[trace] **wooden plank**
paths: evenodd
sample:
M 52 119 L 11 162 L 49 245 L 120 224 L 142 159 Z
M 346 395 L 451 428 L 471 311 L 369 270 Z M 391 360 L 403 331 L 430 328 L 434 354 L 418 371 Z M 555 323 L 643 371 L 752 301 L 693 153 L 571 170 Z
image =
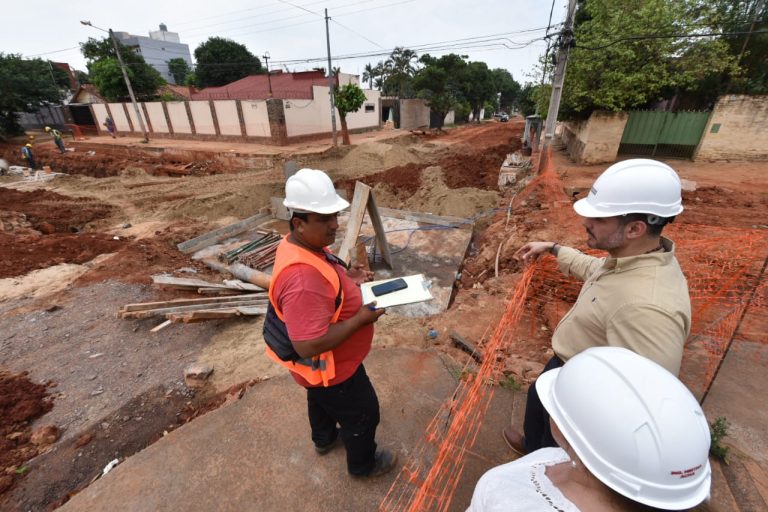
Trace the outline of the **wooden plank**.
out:
M 482 352 L 472 343 L 464 338 L 455 331 L 451 331 L 449 335 L 452 340 L 453 344 L 462 350 L 468 353 L 473 359 L 479 363 L 482 363 L 483 359 Z
M 137 303 L 125 305 L 121 308 L 120 312 L 138 311 L 168 307 L 201 304 L 212 304 L 227 303 L 235 301 L 239 301 L 266 297 L 266 293 L 256 293 L 252 294 L 243 294 L 232 297 L 215 297 L 191 299 L 176 299 L 169 301 L 165 301 L 142 303 Z
M 362 265 L 365 270 L 370 271 L 370 263 L 368 257 L 366 246 L 364 242 L 364 237 L 358 237 L 358 242 L 355 247 L 356 251 L 355 260 L 355 265 Z
M 475 223 L 471 219 L 458 217 L 444 216 L 439 216 L 427 213 L 413 212 L 387 208 L 377 208 L 381 216 L 430 224 L 446 226 L 457 226 L 463 228 L 471 229 Z
M 148 318 L 154 316 L 160 316 L 169 313 L 179 313 L 204 310 L 209 309 L 215 309 L 230 308 L 238 306 L 266 306 L 268 299 L 252 299 L 250 300 L 225 303 L 217 305 L 213 304 L 204 304 L 175 307 L 160 308 L 148 310 L 136 311 L 127 311 L 119 313 L 120 318 Z
M 237 307 L 237 308 L 213 310 L 204 310 L 185 313 L 170 313 L 166 315 L 167 321 L 172 322 L 180 322 L 188 323 L 208 320 L 230 318 L 238 316 L 245 316 L 262 315 L 266 314 L 266 307 Z
M 229 280 L 224 280 L 223 284 L 229 287 L 234 289 L 238 289 L 248 291 L 255 291 L 253 292 L 261 291 L 265 291 L 265 289 L 255 285 L 251 283 L 246 282 L 236 279 Z
M 157 275 L 152 277 L 153 281 L 153 284 L 161 286 L 185 288 L 198 288 L 202 287 L 211 288 L 232 288 L 223 284 L 211 283 L 204 280 L 192 278 L 178 278 L 170 276 Z
M 382 255 L 382 259 L 386 262 L 390 269 L 393 268 L 392 258 L 380 214 L 376 204 L 372 193 L 368 196 L 367 206 L 367 210 L 373 226 L 379 248 Z
M 369 200 L 371 188 L 361 182 L 357 181 L 355 186 L 351 209 L 347 223 L 345 235 L 337 256 L 349 264 L 351 261 L 351 251 L 356 243 L 364 217 Z
M 265 315 L 267 310 L 267 306 L 242 306 L 237 308 L 238 312 L 242 315 L 249 316 L 261 315 Z
M 270 213 L 261 213 L 246 219 L 212 231 L 200 236 L 184 242 L 177 245 L 178 250 L 186 254 L 192 253 L 209 246 L 235 236 L 251 229 L 265 221 L 272 218 Z
M 170 320 L 165 320 L 165 321 L 159 324 L 150 330 L 151 333 L 156 333 L 170 325 L 173 322 Z

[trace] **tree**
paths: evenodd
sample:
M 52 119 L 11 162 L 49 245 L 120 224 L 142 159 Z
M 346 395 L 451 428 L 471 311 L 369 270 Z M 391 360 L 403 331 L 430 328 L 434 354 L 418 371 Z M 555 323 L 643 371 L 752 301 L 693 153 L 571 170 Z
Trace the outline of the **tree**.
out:
M 498 103 L 496 107 L 498 111 L 504 111 L 509 112 L 515 103 L 521 91 L 521 85 L 515 80 L 510 72 L 502 68 L 496 68 L 491 71 L 493 78 L 495 91 L 498 96 Z
M 445 116 L 462 100 L 462 85 L 461 80 L 467 65 L 463 57 L 455 54 L 450 54 L 435 58 L 426 53 L 419 61 L 425 66 L 417 72 L 413 81 L 413 85 L 419 97 L 425 99 L 426 103 L 435 114 L 434 120 L 436 124 L 435 128 L 442 129 Z
M 167 61 L 169 72 L 174 79 L 175 84 L 183 85 L 185 83 L 188 76 L 191 71 L 190 67 L 186 61 L 182 58 L 173 58 Z
M 495 95 L 495 91 L 493 75 L 484 62 L 469 62 L 464 72 L 463 83 L 463 96 L 472 108 L 473 118 L 476 122 L 480 122 L 480 113 L 486 101 L 493 99 Z
M 261 61 L 247 49 L 244 45 L 231 40 L 219 37 L 211 37 L 195 49 L 194 54 L 197 62 L 196 71 L 197 87 L 223 86 L 250 75 L 262 73 Z
M 369 89 L 373 89 L 373 82 L 376 77 L 373 66 L 369 63 L 365 65 L 362 77 L 363 83 L 368 82 L 369 86 Z
M 81 43 L 81 51 L 88 61 L 88 69 L 91 81 L 99 90 L 104 97 L 111 101 L 127 100 L 129 96 L 111 38 L 107 37 L 99 40 L 90 37 L 85 43 Z M 120 50 L 120 54 L 125 64 L 135 94 L 138 99 L 150 99 L 154 97 L 159 86 L 165 83 L 159 72 L 145 62 L 144 58 L 118 41 L 117 45 Z
M 417 54 L 412 50 L 402 47 L 396 47 L 392 52 L 390 56 L 382 65 L 382 87 L 384 95 L 393 96 L 400 98 L 412 98 L 415 94 L 412 84 L 413 77 L 416 71 Z
M 16 112 L 31 112 L 41 105 L 51 102 L 58 102 L 61 98 L 61 90 L 51 79 L 49 63 L 40 59 L 23 59 L 21 55 L 0 53 L 0 139 L 24 132 L 18 122 Z
M 542 88 L 529 82 L 524 85 L 516 101 L 515 105 L 524 117 L 535 114 L 537 109 L 537 89 Z
M 340 87 L 334 87 L 335 102 L 339 115 L 340 120 L 343 144 L 349 146 L 350 140 L 346 120 L 347 113 L 356 112 L 362 106 L 366 99 L 365 93 L 358 85 L 351 83 Z
M 726 72 L 734 68 L 736 58 L 729 53 L 727 44 L 722 39 L 660 36 L 702 31 L 702 12 L 706 12 L 706 2 L 698 0 L 584 0 L 578 13 L 574 31 L 576 46 L 571 52 L 562 100 L 561 109 L 564 118 L 584 118 L 596 109 L 617 111 L 648 106 L 660 100 L 691 89 L 709 76 Z

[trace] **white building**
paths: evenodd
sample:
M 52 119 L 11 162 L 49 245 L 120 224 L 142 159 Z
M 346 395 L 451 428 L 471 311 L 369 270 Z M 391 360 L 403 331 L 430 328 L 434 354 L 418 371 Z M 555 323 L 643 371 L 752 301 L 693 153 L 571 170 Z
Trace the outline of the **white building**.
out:
M 161 23 L 158 30 L 149 32 L 149 37 L 133 35 L 126 32 L 115 32 L 116 38 L 124 45 L 129 47 L 144 58 L 147 63 L 156 69 L 167 82 L 172 84 L 176 83 L 168 68 L 167 62 L 174 58 L 183 58 L 191 68 L 192 62 L 189 46 L 180 42 L 179 34 L 175 32 L 169 32 L 166 25 Z

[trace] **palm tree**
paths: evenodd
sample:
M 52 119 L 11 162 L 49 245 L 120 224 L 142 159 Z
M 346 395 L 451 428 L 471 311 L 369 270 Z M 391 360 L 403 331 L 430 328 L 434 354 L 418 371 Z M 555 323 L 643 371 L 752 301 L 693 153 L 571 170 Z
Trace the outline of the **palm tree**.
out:
M 374 72 L 374 67 L 369 63 L 365 65 L 362 77 L 363 83 L 368 82 L 369 86 L 369 89 L 373 89 L 373 81 L 375 77 Z

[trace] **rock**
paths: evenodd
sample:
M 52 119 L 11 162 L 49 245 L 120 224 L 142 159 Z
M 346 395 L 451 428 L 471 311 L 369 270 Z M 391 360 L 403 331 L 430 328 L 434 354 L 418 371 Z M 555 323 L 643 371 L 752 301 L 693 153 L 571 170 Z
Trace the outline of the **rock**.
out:
M 93 434 L 89 433 L 85 433 L 80 436 L 75 442 L 75 446 L 79 448 L 84 446 L 90 443 L 93 439 Z
M 33 432 L 30 438 L 30 442 L 35 445 L 40 447 L 50 445 L 56 442 L 60 436 L 60 429 L 54 425 L 47 425 Z
M 207 380 L 213 371 L 213 367 L 211 365 L 203 364 L 193 364 L 185 368 L 184 373 L 184 377 L 186 386 L 191 389 L 198 389 L 204 387 Z
M 11 441 L 15 441 L 23 437 L 24 435 L 23 431 L 22 433 L 17 431 L 7 435 L 6 438 L 7 439 Z
M 683 191 L 693 192 L 697 190 L 697 182 L 685 179 L 681 179 L 681 186 Z
M 130 228 L 132 225 L 133 224 L 127 222 L 123 224 L 122 227 L 124 229 Z
M 56 229 L 51 223 L 47 222 L 43 222 L 34 227 L 43 234 L 51 234 L 55 233 Z

